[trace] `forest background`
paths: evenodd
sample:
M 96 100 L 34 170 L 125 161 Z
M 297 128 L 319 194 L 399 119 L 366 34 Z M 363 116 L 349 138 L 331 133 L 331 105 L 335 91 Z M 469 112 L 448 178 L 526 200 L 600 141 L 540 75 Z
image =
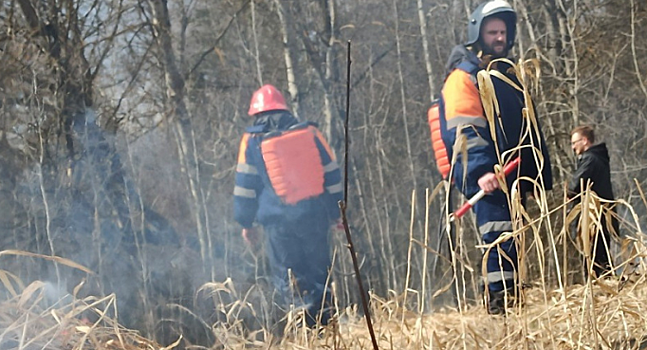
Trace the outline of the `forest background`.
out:
M 118 295 L 119 321 L 167 344 L 181 334 L 191 343 L 209 343 L 208 325 L 226 318 L 200 286 L 219 282 L 263 310 L 270 309 L 263 293 L 268 287 L 263 256 L 245 247 L 231 212 L 234 173 L 240 135 L 251 120 L 246 114 L 252 91 L 269 82 L 283 90 L 296 116 L 318 122 L 341 161 L 343 157 L 346 79 L 347 40 L 352 42 L 348 183 L 348 214 L 365 284 L 372 294 L 387 299 L 409 290 L 419 291 L 404 302 L 426 311 L 452 301 L 446 292 L 448 264 L 418 241 L 434 249 L 440 245 L 443 199 L 424 200 L 442 180 L 434 164 L 426 113 L 442 86 L 445 62 L 451 48 L 465 39 L 468 14 L 480 1 L 464 0 L 249 1 L 163 0 L 4 0 L 0 1 L 0 248 L 64 257 L 90 268 L 92 275 L 38 258 L 2 256 L 2 269 L 16 274 L 23 281 L 48 280 L 51 301 L 60 299 L 85 280 L 80 295 Z M 536 59 L 541 68 L 539 83 L 530 86 L 551 154 L 556 189 L 546 194 L 549 208 L 563 204 L 563 185 L 576 161 L 571 151 L 569 130 L 583 123 L 590 124 L 609 146 L 615 195 L 633 205 L 644 226 L 646 214 L 639 190 L 647 179 L 647 78 L 647 3 L 636 0 L 512 0 L 519 17 L 515 58 Z M 357 305 L 359 298 L 343 234 L 335 233 L 333 278 L 340 306 Z M 461 260 L 466 277 L 463 288 L 477 290 L 480 273 L 476 236 L 467 228 L 462 243 L 470 259 Z M 544 270 L 547 283 L 556 282 L 554 254 L 540 264 L 530 264 L 528 277 Z M 561 212 L 555 212 L 549 232 L 560 232 L 564 222 Z M 240 315 L 250 323 L 266 321 L 257 315 Z M 621 208 L 618 215 L 628 218 L 630 211 Z M 576 268 L 567 278 L 580 278 Z

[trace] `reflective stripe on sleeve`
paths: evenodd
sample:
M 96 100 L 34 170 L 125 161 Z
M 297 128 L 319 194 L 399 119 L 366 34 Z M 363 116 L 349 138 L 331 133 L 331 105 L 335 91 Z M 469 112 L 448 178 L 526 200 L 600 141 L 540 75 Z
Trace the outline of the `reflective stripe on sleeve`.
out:
M 255 175 L 259 174 L 258 173 L 257 168 L 254 166 L 249 164 L 243 163 L 239 163 L 238 165 L 237 163 L 236 171 L 240 173 Z
M 339 164 L 338 166 L 337 162 L 331 161 L 331 162 L 324 166 L 324 172 L 328 173 L 336 170 L 339 169 Z
M 479 137 L 468 139 L 466 142 L 466 149 L 468 150 L 474 147 L 483 146 L 487 146 L 489 145 L 487 141 L 481 137 L 479 135 Z
M 327 186 L 326 188 L 329 193 L 338 193 L 342 192 L 342 187 L 341 183 L 339 183 L 331 186 Z
M 252 189 L 249 189 L 238 186 L 235 186 L 234 191 L 234 195 L 237 196 L 247 198 L 256 198 L 256 191 Z
M 487 127 L 487 121 L 484 117 L 468 116 L 457 116 L 447 120 L 447 130 L 452 129 L 457 127 L 460 125 L 473 125 L 477 127 L 481 127 L 483 128 Z

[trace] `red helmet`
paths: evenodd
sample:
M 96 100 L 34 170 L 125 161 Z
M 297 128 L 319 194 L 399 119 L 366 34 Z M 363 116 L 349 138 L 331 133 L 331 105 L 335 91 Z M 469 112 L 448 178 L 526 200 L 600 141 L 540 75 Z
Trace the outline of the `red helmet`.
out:
M 253 116 L 259 113 L 274 110 L 289 110 L 283 96 L 276 87 L 266 84 L 256 91 L 254 93 L 251 100 L 248 115 Z

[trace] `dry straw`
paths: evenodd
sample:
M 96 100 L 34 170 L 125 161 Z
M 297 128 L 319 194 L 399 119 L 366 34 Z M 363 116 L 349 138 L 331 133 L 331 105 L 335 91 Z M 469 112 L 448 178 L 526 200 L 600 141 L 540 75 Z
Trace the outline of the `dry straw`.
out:
M 446 309 L 423 315 L 416 310 L 406 310 L 402 298 L 394 293 L 387 298 L 372 296 L 371 301 L 380 349 L 634 349 L 643 348 L 647 322 L 647 286 L 642 276 L 618 290 L 618 279 L 604 280 L 589 284 L 571 286 L 567 292 L 558 289 L 549 291 L 537 286 L 525 291 L 525 306 L 510 311 L 506 316 L 488 316 L 481 305 L 469 305 L 462 310 Z M 18 296 L 7 298 L 0 303 L 0 346 L 4 349 L 170 349 L 180 344 L 181 339 L 167 346 L 158 344 L 118 325 L 115 319 L 107 316 L 115 313 L 115 297 L 75 299 L 73 295 L 62 299 L 47 307 L 44 298 L 46 284 L 36 281 L 23 288 Z M 371 349 L 372 345 L 364 323 L 356 308 L 339 311 L 337 324 L 315 331 L 299 325 L 300 314 L 288 314 L 285 335 L 281 338 L 269 336 L 263 339 L 236 326 L 234 318 L 211 326 L 219 342 L 213 346 L 218 349 Z M 233 315 L 245 302 L 222 306 Z M 224 291 L 223 286 L 212 286 Z

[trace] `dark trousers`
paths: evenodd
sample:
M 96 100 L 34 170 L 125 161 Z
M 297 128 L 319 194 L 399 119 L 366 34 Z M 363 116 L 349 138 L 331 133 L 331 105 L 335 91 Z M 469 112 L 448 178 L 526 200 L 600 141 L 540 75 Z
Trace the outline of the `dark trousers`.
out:
M 483 243 L 490 244 L 497 240 L 503 232 L 512 232 L 512 226 L 509 206 L 506 195 L 501 191 L 496 191 L 487 195 L 475 204 L 473 209 L 476 215 L 477 222 Z M 514 239 L 511 238 L 493 247 L 486 254 L 486 259 L 487 281 L 489 290 L 494 292 L 506 289 L 512 290 L 514 286 L 514 277 L 517 266 L 517 251 Z
M 315 324 L 321 313 L 322 305 L 326 308 L 331 305 L 331 294 L 326 284 L 331 263 L 330 257 L 329 230 L 329 224 L 326 219 L 305 218 L 295 221 L 284 221 L 264 226 L 267 243 L 267 249 L 274 287 L 282 297 L 283 307 L 293 303 L 297 307 L 304 307 L 307 312 L 307 323 L 311 326 Z M 321 315 L 321 324 L 327 324 L 330 310 L 326 310 Z
M 607 273 L 612 270 L 612 259 L 610 258 L 611 236 L 608 225 L 607 214 L 605 209 L 600 221 L 600 227 L 595 227 L 596 232 L 591 232 L 592 239 L 590 240 L 591 258 L 593 264 L 592 269 L 595 277 L 599 277 Z M 571 224 L 571 232 L 577 232 L 577 234 L 581 240 L 582 234 L 580 226 L 581 216 Z M 619 229 L 619 223 L 615 216 L 611 216 L 612 228 L 616 234 L 620 234 Z M 589 273 L 586 257 L 583 257 L 584 274 L 585 280 L 588 276 L 588 271 Z M 611 209 L 614 215 L 615 215 L 615 209 Z
M 605 216 L 601 220 L 602 232 L 597 232 L 595 235 L 595 240 L 591 242 L 592 257 L 593 265 L 593 271 L 596 277 L 599 277 L 608 272 L 611 271 L 612 267 L 611 260 L 609 255 L 610 245 L 610 233 L 607 227 L 607 220 Z M 614 217 L 612 222 L 614 230 L 618 233 L 618 223 Z

